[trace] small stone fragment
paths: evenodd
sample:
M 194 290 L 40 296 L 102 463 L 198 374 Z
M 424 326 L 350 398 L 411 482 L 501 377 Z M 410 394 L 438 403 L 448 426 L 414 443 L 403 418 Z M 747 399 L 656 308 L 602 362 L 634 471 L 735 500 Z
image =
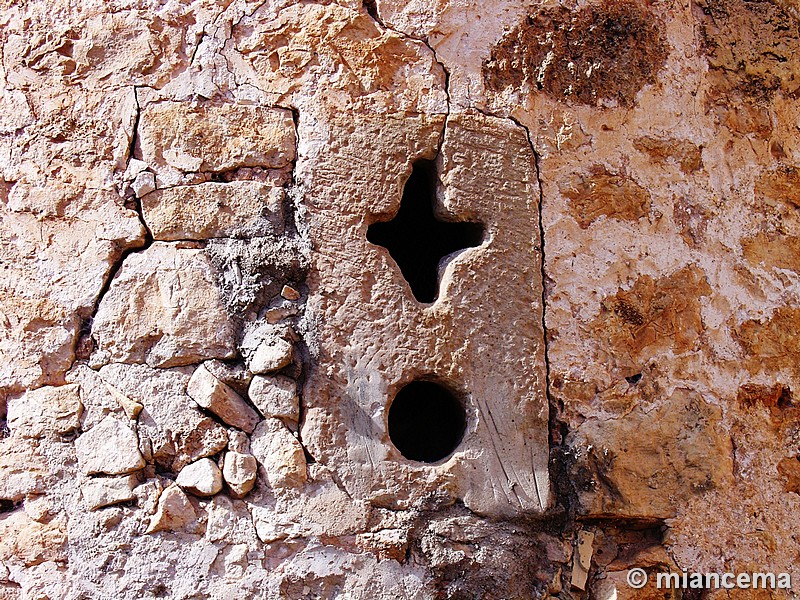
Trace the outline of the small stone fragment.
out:
M 205 366 L 201 365 L 195 371 L 188 384 L 187 393 L 198 405 L 209 410 L 218 416 L 227 424 L 238 428 L 248 433 L 252 432 L 260 419 L 257 413 L 231 388 L 214 377 Z
M 146 162 L 136 159 L 131 158 L 129 162 L 126 170 L 122 178 L 126 181 L 132 181 L 136 179 L 138 175 L 149 168 Z
M 143 408 L 143 405 L 136 401 L 129 398 L 119 390 L 113 386 L 106 383 L 105 386 L 111 395 L 122 408 L 128 418 L 134 420 L 137 418 Z
M 571 585 L 576 588 L 582 590 L 586 590 L 586 584 L 591 566 L 593 551 L 594 532 L 582 530 L 578 532 L 577 547 L 573 556 L 573 565 L 571 579 Z
M 273 339 L 267 339 L 260 343 L 250 358 L 249 363 L 249 368 L 252 373 L 259 374 L 269 373 L 277 371 L 285 367 L 291 363 L 293 356 L 293 344 L 282 338 L 275 338 Z
M 304 483 L 307 478 L 307 468 L 304 451 L 300 443 L 283 424 L 279 419 L 269 418 L 261 422 L 252 434 L 251 441 L 252 452 L 258 461 L 265 469 L 269 483 L 273 487 L 298 487 Z
M 222 490 L 222 474 L 218 466 L 210 458 L 203 458 L 183 468 L 176 479 L 176 483 L 185 490 L 197 496 L 211 496 Z
M 142 197 L 156 189 L 155 178 L 153 173 L 145 171 L 138 174 L 132 183 L 131 186 L 138 199 Z
M 165 530 L 176 531 L 182 529 L 186 524 L 190 523 L 196 519 L 196 514 L 188 498 L 179 486 L 174 484 L 165 489 L 159 498 L 157 511 L 155 515 L 151 517 L 151 521 L 146 533 L 152 533 Z
M 254 455 L 236 452 L 228 452 L 224 455 L 222 472 L 226 483 L 231 491 L 231 495 L 237 498 L 241 498 L 251 491 L 255 484 L 257 476 L 257 462 Z
M 295 381 L 285 376 L 267 376 L 257 375 L 252 380 L 249 390 L 249 397 L 264 417 L 273 417 L 285 420 L 295 425 L 299 420 L 299 399 L 297 393 Z
M 300 293 L 294 288 L 288 285 L 284 285 L 281 292 L 281 296 L 286 299 L 292 301 L 297 301 L 300 297 Z
M 248 436 L 239 430 L 230 430 L 228 433 L 228 449 L 233 452 L 243 453 L 245 454 L 250 452 L 250 444 Z
M 81 486 L 81 493 L 84 505 L 90 510 L 96 510 L 103 507 L 109 506 L 123 502 L 134 500 L 136 496 L 133 491 L 139 481 L 134 473 L 123 477 L 105 478 L 94 478 L 87 481 Z
M 120 421 L 109 415 L 97 425 L 77 438 L 75 446 L 79 467 L 83 473 L 87 475 L 103 473 L 110 475 L 126 474 L 143 468 L 146 464 L 139 450 L 137 434 Z

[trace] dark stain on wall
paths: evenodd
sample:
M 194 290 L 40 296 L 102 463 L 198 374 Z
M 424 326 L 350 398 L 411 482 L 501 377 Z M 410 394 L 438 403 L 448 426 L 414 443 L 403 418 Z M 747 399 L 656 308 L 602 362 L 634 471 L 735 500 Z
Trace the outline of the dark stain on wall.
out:
M 698 21 L 701 47 L 709 63 L 712 84 L 720 94 L 739 93 L 744 99 L 756 102 L 767 102 L 779 90 L 793 97 L 800 89 L 800 23 L 796 9 L 779 0 L 698 0 L 695 5 L 695 17 Z
M 624 106 L 632 105 L 639 90 L 647 84 L 654 83 L 668 53 L 660 21 L 646 6 L 627 1 L 610 0 L 575 11 L 562 7 L 546 8 L 528 16 L 493 48 L 490 58 L 483 65 L 483 76 L 489 90 L 498 91 L 510 88 L 531 91 L 540 90 L 559 100 L 569 100 L 595 106 L 600 101 L 614 101 Z

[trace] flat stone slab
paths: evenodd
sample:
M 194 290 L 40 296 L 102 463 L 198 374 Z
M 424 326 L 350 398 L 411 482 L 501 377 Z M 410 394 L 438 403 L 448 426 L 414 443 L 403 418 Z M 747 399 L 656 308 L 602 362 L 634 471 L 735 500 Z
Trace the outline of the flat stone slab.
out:
M 158 173 L 166 167 L 186 172 L 222 172 L 243 167 L 257 167 L 276 169 L 287 167 L 294 160 L 296 139 L 292 115 L 290 110 L 232 104 L 220 104 L 202 103 L 195 105 L 179 102 L 156 102 L 143 107 L 139 127 L 140 135 L 139 144 L 142 160 Z
M 285 193 L 283 189 L 259 182 L 249 181 L 233 181 L 226 183 L 208 182 L 195 185 L 182 185 L 155 191 L 145 195 L 142 201 L 143 217 L 155 240 L 196 240 L 227 237 L 248 237 L 270 235 L 279 235 L 283 232 L 284 224 L 283 202 Z
M 474 115 L 449 116 L 442 139 L 444 116 L 364 119 L 338 124 L 348 135 L 333 129 L 327 135 L 349 141 L 335 153 L 299 157 L 298 172 L 309 168 L 310 230 L 316 252 L 309 282 L 308 314 L 319 325 L 319 343 L 304 391 L 303 440 L 314 458 L 336 471 L 351 496 L 402 508 L 431 497 L 459 499 L 473 511 L 495 517 L 544 512 L 551 500 L 548 472 L 548 412 L 542 315 L 542 278 L 538 215 L 539 191 L 534 154 L 524 130 L 510 120 Z M 435 211 L 442 220 L 481 222 L 486 230 L 481 244 L 445 258 L 441 267 L 438 298 L 432 303 L 419 303 L 387 249 L 367 242 L 366 229 L 372 222 L 389 220 L 397 211 L 414 161 L 436 159 L 439 182 Z M 387 425 L 387 411 L 398 389 L 419 378 L 437 381 L 458 393 L 466 411 L 466 432 L 453 454 L 432 465 L 405 459 L 391 441 Z M 355 165 L 381 165 L 380 169 L 362 169 L 344 187 L 335 181 Z M 309 148 L 324 148 L 325 139 L 310 141 Z

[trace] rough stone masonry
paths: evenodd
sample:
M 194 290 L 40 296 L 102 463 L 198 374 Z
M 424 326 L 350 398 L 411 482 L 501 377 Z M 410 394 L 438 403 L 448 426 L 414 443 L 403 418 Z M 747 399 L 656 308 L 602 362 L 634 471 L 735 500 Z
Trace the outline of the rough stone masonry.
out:
M 667 572 L 788 572 L 800 586 L 800 542 L 794 525 L 800 504 L 800 244 L 800 8 L 787 0 L 596 0 L 576 2 L 446 0 L 0 1 L 0 600 L 43 599 L 638 599 L 796 598 L 791 590 L 657 590 L 654 575 Z M 436 255 L 415 232 L 423 211 L 431 223 L 472 235 L 441 234 Z M 643 590 L 631 589 L 625 578 L 636 567 L 652 576 Z

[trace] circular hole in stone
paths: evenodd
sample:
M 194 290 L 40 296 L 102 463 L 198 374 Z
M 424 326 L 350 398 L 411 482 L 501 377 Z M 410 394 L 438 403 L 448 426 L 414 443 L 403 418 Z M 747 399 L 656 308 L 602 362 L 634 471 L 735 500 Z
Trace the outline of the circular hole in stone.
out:
M 446 387 L 432 381 L 418 380 L 410 383 L 399 390 L 389 408 L 388 417 L 388 428 L 391 441 L 405 458 L 419 462 L 432 463 L 440 461 L 453 453 L 461 441 L 466 427 L 466 414 L 462 402 Z

